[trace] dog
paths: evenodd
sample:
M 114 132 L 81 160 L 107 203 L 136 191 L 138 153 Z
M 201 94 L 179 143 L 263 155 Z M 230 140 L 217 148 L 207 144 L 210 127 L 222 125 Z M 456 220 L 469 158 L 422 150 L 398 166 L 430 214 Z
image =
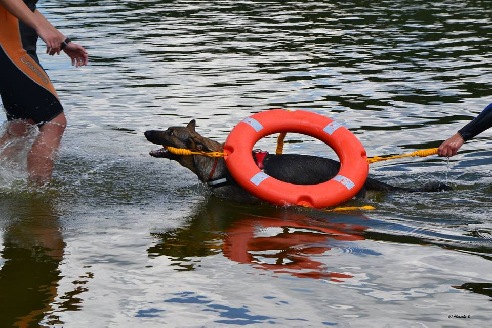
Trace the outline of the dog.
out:
M 195 152 L 223 152 L 223 144 L 209 138 L 204 137 L 196 131 L 196 122 L 193 118 L 185 127 L 170 127 L 166 130 L 149 130 L 144 133 L 146 139 L 154 144 L 163 146 L 163 148 L 151 151 L 150 155 L 157 158 L 165 158 L 176 161 L 197 175 L 200 181 L 206 184 L 212 189 L 213 193 L 219 197 L 243 203 L 250 203 L 259 202 L 258 198 L 252 195 L 235 182 L 227 169 L 224 158 L 216 158 L 200 155 L 180 155 L 169 152 L 166 147 L 186 149 Z M 312 185 L 327 181 L 336 176 L 340 168 L 340 162 L 332 159 L 308 155 L 290 154 L 272 154 L 254 151 L 253 155 L 257 162 L 266 174 L 276 179 L 298 185 Z M 395 187 L 368 176 L 356 198 L 364 198 L 367 191 L 386 192 L 394 191 L 399 192 L 427 192 L 447 190 L 450 188 L 439 183 L 418 189 Z M 261 156 L 261 163 L 257 161 Z

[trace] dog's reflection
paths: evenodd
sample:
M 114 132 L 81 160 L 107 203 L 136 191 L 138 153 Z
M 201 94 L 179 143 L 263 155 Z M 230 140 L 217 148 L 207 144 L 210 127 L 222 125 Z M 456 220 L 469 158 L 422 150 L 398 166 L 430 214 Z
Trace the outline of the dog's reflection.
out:
M 343 281 L 351 277 L 350 273 L 340 273 L 334 268 L 327 268 L 322 261 L 326 252 L 339 247 L 340 244 L 364 239 L 363 233 L 366 228 L 362 223 L 368 219 L 362 215 L 330 214 L 325 212 L 291 208 L 282 208 L 270 206 L 248 206 L 225 201 L 212 197 L 206 203 L 201 205 L 185 225 L 173 230 L 153 234 L 157 239 L 157 243 L 148 250 L 150 257 L 165 255 L 171 258 L 177 270 L 194 270 L 199 257 L 214 255 L 220 252 L 230 260 L 280 274 L 289 274 L 297 277 L 329 279 L 333 281 Z

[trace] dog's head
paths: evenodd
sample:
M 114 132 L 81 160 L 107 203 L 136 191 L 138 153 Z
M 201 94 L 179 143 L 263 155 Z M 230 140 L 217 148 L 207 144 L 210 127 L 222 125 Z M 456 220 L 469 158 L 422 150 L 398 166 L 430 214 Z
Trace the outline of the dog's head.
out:
M 149 130 L 144 133 L 147 140 L 155 144 L 163 146 L 163 148 L 149 152 L 151 156 L 159 158 L 166 158 L 177 161 L 183 166 L 196 173 L 197 173 L 197 170 L 193 156 L 187 155 L 181 155 L 172 153 L 167 149 L 170 147 L 182 149 L 186 149 L 192 151 L 200 152 L 221 151 L 222 147 L 220 143 L 204 137 L 195 131 L 196 124 L 196 120 L 191 120 L 186 127 L 171 127 L 164 131 L 156 130 Z

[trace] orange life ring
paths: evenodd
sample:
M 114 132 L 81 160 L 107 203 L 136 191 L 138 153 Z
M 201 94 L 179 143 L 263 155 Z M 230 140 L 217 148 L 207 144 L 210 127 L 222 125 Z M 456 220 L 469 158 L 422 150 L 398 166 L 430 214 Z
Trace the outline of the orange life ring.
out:
M 224 145 L 226 166 L 237 183 L 252 194 L 261 199 L 276 205 L 297 205 L 320 208 L 335 206 L 348 200 L 355 196 L 362 187 L 367 177 L 369 168 L 366 158 L 366 153 L 361 143 L 349 130 L 327 117 L 311 112 L 301 110 L 291 111 L 277 109 L 257 113 L 243 120 L 234 127 L 228 136 Z M 258 140 L 266 136 L 281 132 L 291 132 L 304 134 L 317 138 L 332 148 L 338 156 L 341 163 L 340 170 L 336 176 L 330 180 L 316 185 L 296 185 L 276 179 L 266 174 L 258 168 L 253 159 L 252 150 Z

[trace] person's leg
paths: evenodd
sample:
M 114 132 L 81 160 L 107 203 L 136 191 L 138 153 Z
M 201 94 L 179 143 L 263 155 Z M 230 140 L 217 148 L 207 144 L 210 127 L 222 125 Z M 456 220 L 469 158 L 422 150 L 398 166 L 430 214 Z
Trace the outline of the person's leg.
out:
M 39 185 L 46 184 L 51 178 L 54 166 L 54 159 L 59 148 L 66 125 L 66 118 L 63 112 L 48 122 L 41 127 L 38 135 L 36 138 L 28 155 L 27 162 L 27 167 L 29 175 L 31 181 Z
M 66 124 L 66 119 L 63 113 L 63 107 L 59 100 L 55 89 L 48 76 L 35 57 L 31 57 L 25 49 L 22 38 L 26 34 L 19 27 L 19 23 L 17 19 L 9 14 L 0 6 L 0 63 L 0 70 L 2 77 L 0 81 L 0 94 L 9 120 L 21 119 L 39 126 L 39 133 L 35 138 L 27 158 L 28 173 L 32 181 L 41 184 L 47 183 L 52 174 L 54 156 L 59 147 Z M 6 145 L 10 137 L 7 133 L 0 141 Z M 35 43 L 33 38 L 30 43 Z
M 17 120 L 9 121 L 6 126 L 4 133 L 0 138 L 0 159 L 8 159 L 12 157 L 18 150 L 16 146 L 18 146 L 18 143 L 14 143 L 15 139 L 26 136 L 30 130 L 34 127 L 32 122 L 30 122 L 27 120 Z

